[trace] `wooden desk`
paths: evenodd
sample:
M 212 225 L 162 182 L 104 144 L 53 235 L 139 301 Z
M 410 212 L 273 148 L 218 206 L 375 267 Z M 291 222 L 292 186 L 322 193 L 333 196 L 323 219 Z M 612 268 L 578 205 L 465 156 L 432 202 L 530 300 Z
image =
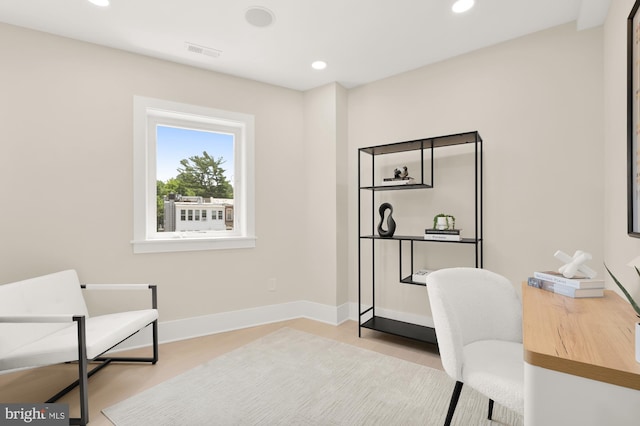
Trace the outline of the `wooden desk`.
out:
M 575 299 L 530 287 L 525 282 L 522 286 L 523 316 L 523 336 L 525 367 L 525 425 L 600 425 L 605 424 L 640 425 L 640 363 L 635 362 L 635 324 L 639 321 L 630 305 L 614 292 L 606 289 L 604 298 Z

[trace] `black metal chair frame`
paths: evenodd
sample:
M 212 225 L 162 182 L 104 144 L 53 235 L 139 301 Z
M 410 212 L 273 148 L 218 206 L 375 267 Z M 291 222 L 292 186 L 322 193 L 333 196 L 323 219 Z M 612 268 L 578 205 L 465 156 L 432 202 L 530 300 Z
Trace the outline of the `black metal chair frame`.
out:
M 445 422 L 445 426 L 450 426 L 461 392 L 464 383 L 460 381 L 456 381 L 453 393 L 451 398 L 450 403 Z M 493 400 L 489 398 L 488 415 L 487 420 L 492 420 L 492 416 L 494 404 Z
M 157 319 L 146 326 L 152 325 L 153 341 L 153 353 L 152 357 L 102 357 L 101 355 L 91 360 L 87 359 L 86 344 L 86 319 L 84 315 L 79 316 L 73 316 L 73 321 L 77 322 L 78 348 L 78 379 L 44 402 L 47 403 L 54 403 L 62 397 L 77 387 L 79 387 L 80 410 L 80 417 L 69 419 L 69 425 L 75 425 L 86 426 L 89 421 L 88 394 L 88 378 L 112 362 L 149 362 L 152 364 L 156 364 L 158 360 L 158 326 Z M 157 310 L 157 290 L 156 285 L 149 284 L 149 288 L 152 292 L 152 308 Z M 115 347 L 140 331 L 138 330 L 102 353 L 106 353 Z M 87 369 L 90 362 L 98 362 L 97 366 L 90 370 Z M 84 284 L 80 288 L 87 288 Z

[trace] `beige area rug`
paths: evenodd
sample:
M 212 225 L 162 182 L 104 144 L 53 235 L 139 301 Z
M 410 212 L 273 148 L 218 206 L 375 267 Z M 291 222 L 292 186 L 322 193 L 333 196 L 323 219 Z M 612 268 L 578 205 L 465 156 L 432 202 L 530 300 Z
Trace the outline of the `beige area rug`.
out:
M 284 328 L 197 367 L 104 410 L 105 414 L 115 426 L 151 426 L 274 425 L 443 425 L 454 383 L 444 372 L 374 352 L 288 328 Z M 488 399 L 465 386 L 452 423 L 465 426 L 486 425 L 523 425 L 522 417 L 496 404 L 494 411 L 494 423 L 486 419 Z

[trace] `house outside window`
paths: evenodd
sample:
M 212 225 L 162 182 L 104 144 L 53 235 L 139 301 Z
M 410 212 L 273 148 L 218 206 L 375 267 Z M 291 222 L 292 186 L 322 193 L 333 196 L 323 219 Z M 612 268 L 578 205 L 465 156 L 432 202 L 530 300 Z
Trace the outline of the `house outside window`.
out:
M 229 223 L 222 220 L 222 209 L 228 209 L 233 213 L 233 200 L 197 197 L 186 197 L 176 196 L 164 201 L 164 222 L 162 227 L 165 232 L 193 232 L 216 231 L 228 231 L 233 230 L 233 217 Z M 176 216 L 178 211 L 182 212 L 187 211 L 188 220 L 174 223 L 166 219 Z M 206 220 L 207 216 L 207 210 L 212 208 L 210 221 Z
M 134 237 L 132 242 L 135 253 L 199 250 L 255 247 L 254 206 L 254 118 L 250 115 L 136 96 L 134 100 Z M 164 177 L 163 161 L 167 158 L 175 160 L 176 176 Z M 165 134 L 188 135 L 174 140 L 163 140 Z M 222 212 L 231 210 L 231 221 L 223 219 Z M 214 197 L 222 187 L 224 197 Z M 174 188 L 186 194 L 174 192 L 162 194 Z M 208 221 L 207 209 L 212 213 Z

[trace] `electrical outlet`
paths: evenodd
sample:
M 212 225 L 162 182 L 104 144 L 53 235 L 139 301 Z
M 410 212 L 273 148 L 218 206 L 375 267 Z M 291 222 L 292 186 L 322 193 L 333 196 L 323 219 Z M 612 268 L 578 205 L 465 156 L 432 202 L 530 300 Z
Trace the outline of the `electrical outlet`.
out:
M 276 290 L 276 278 L 270 278 L 267 283 L 268 285 L 268 291 L 275 292 Z

